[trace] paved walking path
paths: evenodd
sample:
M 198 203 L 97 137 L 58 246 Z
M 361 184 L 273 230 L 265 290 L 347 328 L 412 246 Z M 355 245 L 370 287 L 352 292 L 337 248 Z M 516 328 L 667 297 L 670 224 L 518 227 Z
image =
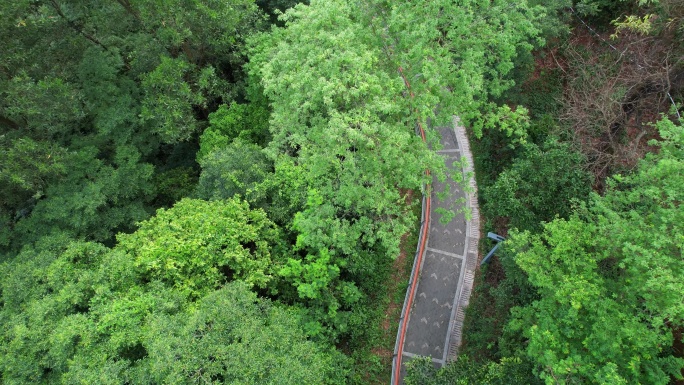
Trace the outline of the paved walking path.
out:
M 393 368 L 393 384 L 401 384 L 404 374 L 404 364 L 417 356 L 430 356 L 435 367 L 441 367 L 448 361 L 455 358 L 460 345 L 465 306 L 468 304 L 478 257 L 477 250 L 479 235 L 479 213 L 472 164 L 472 159 L 465 131 L 456 117 L 452 126 L 435 128 L 441 133 L 443 149 L 437 152 L 443 156 L 447 169 L 447 181 L 441 184 L 435 177 L 431 194 L 430 214 L 427 223 L 428 235 L 422 251 L 420 240 L 416 260 L 421 263 L 414 268 L 418 280 L 413 295 L 407 295 L 408 309 L 404 315 L 405 331 L 403 338 L 398 338 L 397 355 L 401 355 L 400 359 L 395 359 L 395 365 L 400 361 L 402 366 L 399 378 L 394 374 L 399 372 Z M 456 210 L 466 204 L 470 220 L 462 213 L 457 214 L 447 225 L 440 222 L 439 208 Z M 454 181 L 460 179 L 459 174 L 470 178 L 466 183 Z M 466 160 L 465 168 L 461 169 L 461 158 Z M 400 336 L 403 329 L 400 323 Z

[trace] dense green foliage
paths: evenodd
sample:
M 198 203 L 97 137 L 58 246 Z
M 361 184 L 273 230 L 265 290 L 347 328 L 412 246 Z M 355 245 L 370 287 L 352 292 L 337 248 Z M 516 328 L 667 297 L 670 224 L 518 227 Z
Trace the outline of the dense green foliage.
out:
M 176 143 L 192 138 L 203 125 L 207 114 L 218 103 L 231 101 L 239 95 L 240 86 L 236 78 L 244 61 L 242 46 L 247 35 L 259 28 L 261 15 L 252 1 L 168 2 L 141 1 L 91 2 L 56 0 L 4 2 L 1 7 L 0 38 L 5 49 L 0 63 L 0 129 L 2 197 L 0 201 L 0 218 L 3 228 L 0 245 L 16 251 L 24 244 L 57 231 L 96 241 L 111 241 L 117 231 L 130 230 L 133 223 L 150 216 L 157 193 L 152 182 L 154 173 L 181 166 L 193 167 L 193 163 L 174 164 L 174 148 L 184 147 Z
M 154 217 L 140 224 L 140 228 L 133 234 L 118 236 L 118 247 L 128 252 L 147 280 L 159 280 L 171 285 L 176 289 L 191 296 L 200 296 L 227 279 L 239 279 L 252 286 L 264 288 L 271 282 L 280 262 L 270 253 L 278 253 L 279 232 L 262 211 L 249 210 L 248 204 L 234 200 L 209 202 L 200 200 L 183 199 L 170 210 L 160 209 Z
M 509 237 L 493 262 L 481 271 L 467 314 L 461 360 L 438 371 L 427 362 L 415 361 L 408 377 L 415 384 L 464 383 L 520 383 L 575 384 L 670 383 L 682 375 L 681 320 L 676 314 L 681 291 L 678 265 L 682 250 L 680 193 L 682 133 L 680 114 L 672 104 L 682 100 L 681 59 L 660 74 L 654 60 L 681 56 L 682 8 L 671 1 L 637 2 L 578 1 L 574 3 L 546 2 L 548 14 L 572 5 L 573 9 L 540 29 L 547 37 L 561 38 L 535 55 L 535 63 L 519 62 L 514 77 L 521 82 L 500 98 L 510 104 L 529 108 L 531 118 L 510 135 L 492 130 L 473 142 L 481 205 L 486 228 Z M 570 37 L 549 26 L 569 22 L 575 20 Z M 615 28 L 613 40 L 594 34 Z M 484 242 L 483 253 L 492 247 Z
M 549 97 L 588 83 L 602 86 L 611 82 L 568 76 L 590 72 L 547 70 L 534 74 L 533 50 L 568 34 L 568 6 L 593 21 L 614 20 L 619 33 L 648 33 L 666 40 L 672 57 L 681 53 L 682 12 L 668 0 L 639 4 L 593 0 L 570 1 L 357 1 L 223 0 L 195 1 L 115 0 L 19 0 L 0 4 L 0 207 L 0 383 L 160 384 L 164 383 L 299 384 L 367 383 L 382 369 L 372 349 L 400 240 L 416 224 L 415 198 L 431 176 L 445 178 L 436 132 L 428 127 L 447 122 L 456 114 L 472 129 L 483 209 L 490 228 L 512 230 L 500 268 L 501 277 L 481 286 L 469 314 L 482 310 L 459 361 L 437 372 L 428 361 L 415 360 L 406 383 L 663 383 L 683 364 L 670 350 L 683 319 L 678 302 L 681 244 L 682 131 L 679 122 L 660 121 L 659 152 L 644 159 L 635 173 L 612 178 L 603 196 L 592 193 L 588 164 L 605 155 L 613 173 L 624 163 L 618 156 L 631 132 L 615 133 L 629 122 L 629 109 L 584 143 L 558 119 L 568 104 Z M 653 85 L 625 83 L 595 98 L 598 104 L 620 99 L 642 113 L 633 93 Z M 680 61 L 660 72 L 667 80 L 667 95 L 676 99 Z M 601 142 L 607 134 L 614 143 L 589 153 L 582 144 Z M 416 123 L 427 128 L 427 143 L 415 134 Z M 625 74 L 612 67 L 602 74 Z
M 403 89 L 395 68 L 384 68 L 378 65 L 382 52 L 373 42 L 372 32 L 356 20 L 351 6 L 342 2 L 330 2 L 318 6 L 315 2 L 309 7 L 299 6 L 287 14 L 286 28 L 259 38 L 251 67 L 257 74 L 272 105 L 271 128 L 273 138 L 268 147 L 269 154 L 276 163 L 275 179 L 289 178 L 294 173 L 301 193 L 293 196 L 296 213 L 290 222 L 296 237 L 294 248 L 299 256 L 291 258 L 281 274 L 297 288 L 298 296 L 315 313 L 315 317 L 343 332 L 365 323 L 361 306 L 355 306 L 362 296 L 361 290 L 371 294 L 384 262 L 398 255 L 398 240 L 413 221 L 403 204 L 399 188 L 419 189 L 421 181 L 421 169 L 427 164 L 436 164 L 435 159 L 404 122 L 406 111 L 393 102 Z
M 406 385 L 468 385 L 472 384 L 495 385 L 524 384 L 529 385 L 542 384 L 538 380 L 531 378 L 529 374 L 532 368 L 530 364 L 517 358 L 505 358 L 498 362 L 489 361 L 484 365 L 471 360 L 467 355 L 461 355 L 456 362 L 448 365 L 442 370 L 435 369 L 433 363 L 426 358 L 413 360 L 408 363 L 408 373 L 405 379 Z
M 541 377 L 548 383 L 634 383 L 667 384 L 672 374 L 678 376 L 684 361 L 672 355 L 672 330 L 683 326 L 684 321 L 680 294 L 684 288 L 681 280 L 684 233 L 684 211 L 681 207 L 684 178 L 684 128 L 664 119 L 658 125 L 663 140 L 657 154 L 649 154 L 633 175 L 614 177 L 604 198 L 594 194 L 588 206 L 567 220 L 559 219 L 545 225 L 543 235 L 533 235 L 528 232 L 515 234 L 509 242 L 517 263 L 527 274 L 531 283 L 538 289 L 541 298 L 530 305 L 514 310 L 514 321 L 508 326 L 523 333 L 530 340 L 525 352 L 539 364 Z
M 2 266 L 2 324 L 0 364 L 4 383 L 108 383 L 112 384 L 213 383 L 337 383 L 344 375 L 344 359 L 338 354 L 305 339 L 300 312 L 257 298 L 250 285 L 266 285 L 272 267 L 267 245 L 277 234 L 262 211 L 251 211 L 245 203 L 234 200 L 212 202 L 183 200 L 171 209 L 162 210 L 135 233 L 123 237 L 113 250 L 96 243 L 70 241 L 63 237 L 45 238 Z M 235 278 L 224 275 L 228 271 L 240 280 L 226 284 Z
M 483 199 L 488 207 L 484 209 L 510 218 L 509 227 L 535 230 L 544 222 L 551 221 L 556 215 L 567 217 L 571 212 L 573 199 L 586 199 L 590 190 L 591 176 L 582 169 L 584 162 L 580 154 L 569 149 L 567 145 L 550 142 L 541 149 L 535 145 L 528 146 L 525 153 L 516 159 L 505 171 L 501 172 L 493 185 L 486 190 Z M 544 186 L 543 190 L 538 188 Z
M 269 107 L 242 75 L 245 38 L 263 27 L 263 16 L 253 2 L 128 2 L 28 1 L 3 4 L 0 38 L 5 45 L 0 80 L 0 175 L 3 197 L 0 203 L 0 246 L 6 254 L 3 270 L 0 309 L 2 350 L 0 362 L 3 383 L 341 383 L 347 377 L 345 358 L 327 343 L 313 343 L 304 331 L 306 311 L 257 297 L 255 293 L 276 296 L 282 281 L 279 276 L 288 247 L 281 231 L 262 210 L 253 210 L 233 194 L 247 195 L 274 168 L 258 146 L 267 144 Z M 200 185 L 196 187 L 199 166 L 194 161 L 201 130 Z M 244 171 L 246 165 L 263 165 L 262 175 Z M 277 199 L 256 191 L 265 207 Z M 174 206 L 142 222 L 159 206 Z M 211 201 L 185 199 L 194 193 Z M 272 192 L 276 189 L 263 186 L 260 191 Z

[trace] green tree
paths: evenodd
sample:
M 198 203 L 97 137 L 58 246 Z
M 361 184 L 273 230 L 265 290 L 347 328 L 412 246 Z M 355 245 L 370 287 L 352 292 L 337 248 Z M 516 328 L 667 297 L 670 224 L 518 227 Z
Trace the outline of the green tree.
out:
M 476 136 L 481 137 L 484 129 L 495 129 L 504 131 L 509 135 L 524 139 L 525 134 L 523 130 L 527 112 L 524 108 L 512 109 L 505 105 L 498 106 L 493 101 L 514 85 L 511 75 L 517 58 L 527 53 L 536 45 L 541 45 L 544 41 L 539 36 L 539 28 L 545 9 L 540 6 L 533 6 L 525 2 L 512 7 L 508 1 L 495 1 L 485 2 L 476 0 L 456 3 L 447 1 L 419 2 L 396 2 L 378 9 L 379 15 L 371 13 L 370 17 L 387 14 L 384 24 L 375 24 L 376 34 L 385 35 L 385 51 L 391 58 L 395 66 L 402 66 L 406 78 L 410 80 L 413 93 L 412 106 L 424 120 L 433 115 L 435 105 L 439 103 L 442 115 L 449 119 L 455 114 L 471 127 Z M 387 32 L 381 33 L 380 28 L 386 28 Z
M 434 364 L 427 358 L 420 358 L 407 362 L 407 372 L 404 382 L 408 385 L 469 385 L 473 384 L 494 385 L 523 384 L 534 385 L 542 383 L 531 375 L 532 363 L 518 357 L 501 359 L 500 362 L 490 362 L 483 364 L 474 361 L 466 355 L 459 355 L 458 359 L 439 369 L 435 369 Z
M 107 1 L 55 0 L 39 2 L 22 1 L 0 4 L 0 38 L 5 48 L 0 64 L 0 156 L 3 162 L 0 172 L 6 194 L 0 199 L 1 245 L 15 254 L 22 246 L 54 231 L 64 231 L 96 241 L 111 242 L 114 232 L 132 230 L 134 223 L 148 217 L 168 196 L 156 199 L 151 184 L 155 171 L 166 172 L 175 167 L 193 167 L 194 147 L 178 143 L 197 139 L 197 132 L 206 126 L 206 118 L 220 103 L 229 103 L 239 96 L 242 85 L 241 67 L 245 60 L 242 50 L 246 37 L 262 26 L 262 14 L 252 0 L 190 2 L 182 1 Z M 173 166 L 169 165 L 180 147 L 186 150 L 185 163 Z
M 508 326 L 513 332 L 523 333 L 529 340 L 526 350 L 529 357 L 536 362 L 541 377 L 547 383 L 637 383 L 668 384 L 671 376 L 679 378 L 684 361 L 672 355 L 673 330 L 684 325 L 684 313 L 680 294 L 684 287 L 680 278 L 683 267 L 681 260 L 684 237 L 681 185 L 684 181 L 684 128 L 665 119 L 657 124 L 662 138 L 658 154 L 648 154 L 634 174 L 614 177 L 604 198 L 593 194 L 590 205 L 568 219 L 558 219 L 545 225 L 544 234 L 518 233 L 505 242 L 515 254 L 516 263 L 528 274 L 530 282 L 537 288 L 541 298 L 532 305 L 514 310 L 514 318 Z
M 312 342 L 305 340 L 297 313 L 257 297 L 244 283 L 234 282 L 202 298 L 197 310 L 175 315 L 161 315 L 154 317 L 149 326 L 149 371 L 152 383 L 222 384 L 226 383 L 247 384 L 343 384 L 345 376 L 344 363 L 346 359 L 341 353 L 326 351 Z
M 184 79 L 191 70 L 191 64 L 181 59 L 162 57 L 161 62 L 152 72 L 146 74 L 142 82 L 142 87 L 146 96 L 142 105 L 141 118 L 155 130 L 164 140 L 169 142 L 187 140 L 197 129 L 197 122 L 193 115 L 193 106 L 206 104 L 205 98 L 199 93 L 193 90 Z
M 204 157 L 200 162 L 202 169 L 198 186 L 198 193 L 200 197 L 208 199 L 219 199 L 230 198 L 237 194 L 251 200 L 255 188 L 260 185 L 272 170 L 272 165 L 261 148 L 254 144 L 246 143 L 241 140 L 237 139 L 225 147 L 214 151 Z M 258 199 L 252 204 L 259 204 Z
M 528 145 L 524 154 L 515 159 L 511 167 L 500 174 L 493 185 L 484 190 L 483 197 L 485 210 L 494 215 L 508 218 L 508 227 L 523 230 L 537 231 L 541 229 L 542 223 L 553 220 L 555 216 L 567 217 L 571 214 L 573 202 L 586 201 L 591 190 L 592 176 L 583 168 L 586 162 L 581 154 L 572 150 L 569 146 L 553 141 L 549 141 L 541 148 L 532 144 Z
M 116 230 L 130 229 L 134 223 L 148 217 L 145 202 L 152 189 L 149 180 L 153 171 L 152 166 L 140 162 L 140 154 L 133 146 L 118 146 L 111 163 L 97 160 L 98 149 L 94 147 L 86 147 L 65 157 L 65 172 L 63 176 L 40 192 L 29 211 L 30 215 L 18 219 L 15 226 L 15 243 L 20 244 L 36 241 L 42 236 L 53 233 L 66 232 L 75 237 L 81 237 L 111 241 Z
M 279 231 L 261 210 L 250 210 L 247 203 L 234 198 L 229 200 L 206 201 L 189 199 L 183 199 L 170 209 L 160 209 L 155 216 L 140 224 L 140 228 L 133 234 L 120 234 L 118 248 L 126 251 L 131 255 L 143 276 L 150 280 L 160 280 L 184 293 L 201 296 L 218 287 L 221 283 L 239 278 L 254 287 L 263 288 L 269 287 L 280 264 L 277 245 L 279 241 Z
M 0 312 L 2 323 L 0 369 L 4 383 L 11 384 L 34 383 L 54 383 L 59 381 L 68 364 L 67 360 L 78 342 L 79 332 L 93 326 L 86 316 L 98 282 L 97 270 L 92 267 L 100 262 L 107 250 L 103 245 L 74 242 L 63 236 L 44 237 L 34 247 L 26 247 L 15 260 L 2 266 L 2 308 Z M 64 338 L 66 334 L 74 339 Z M 64 332 L 71 329 L 70 333 Z
M 345 381 L 347 360 L 330 347 L 309 341 L 303 331 L 301 311 L 260 298 L 251 290 L 264 276 L 254 264 L 259 262 L 254 255 L 264 257 L 264 244 L 256 236 L 271 237 L 274 232 L 260 211 L 248 212 L 247 205 L 236 200 L 211 202 L 183 200 L 171 210 L 162 210 L 135 233 L 122 237 L 121 244 L 112 249 L 96 243 L 77 241 L 63 235 L 44 237 L 34 245 L 25 246 L 17 258 L 2 264 L 0 271 L 0 371 L 4 384 L 97 383 L 112 384 L 207 383 L 248 383 L 337 384 Z M 222 277 L 215 267 L 224 262 L 235 268 L 234 277 Z M 254 243 L 255 251 L 246 250 L 240 242 Z M 237 280 L 242 275 L 252 283 Z M 251 269 L 244 273 L 238 265 Z
M 392 68 L 391 75 L 377 64 L 382 52 L 374 43 L 371 31 L 356 20 L 351 5 L 336 1 L 296 7 L 286 14 L 287 28 L 277 29 L 256 41 L 250 69 L 256 78 L 260 78 L 265 92 L 271 103 L 271 131 L 273 138 L 267 150 L 275 162 L 275 176 L 269 180 L 284 180 L 286 174 L 295 174 L 294 199 L 284 205 L 294 214 L 288 221 L 297 234 L 295 249 L 300 256 L 292 259 L 282 274 L 299 288 L 300 299 L 316 308 L 330 324 L 340 326 L 337 310 L 349 311 L 351 305 L 358 300 L 358 285 L 370 282 L 379 274 L 380 261 L 397 256 L 399 239 L 412 219 L 401 201 L 400 188 L 419 188 L 424 167 L 432 164 L 436 170 L 438 160 L 403 121 L 405 114 L 395 102 L 403 87 Z M 342 275 L 322 273 L 335 271 L 336 267 L 343 268 L 351 279 L 341 279 Z
M 65 156 L 64 149 L 47 142 L 33 140 L 29 138 L 18 138 L 12 141 L 2 136 L 2 150 L 0 154 L 0 161 L 3 165 L 0 171 L 0 177 L 3 195 L 1 203 L 3 207 L 19 207 L 30 197 L 41 194 L 48 184 L 61 176 L 65 170 Z
M 209 115 L 210 126 L 203 133 L 200 139 L 200 149 L 197 155 L 198 162 L 214 150 L 227 146 L 234 139 L 239 138 L 244 141 L 256 144 L 263 147 L 268 143 L 268 122 L 269 112 L 266 106 L 261 105 L 260 100 L 246 104 L 241 104 L 233 103 L 229 106 L 221 105 L 218 110 Z

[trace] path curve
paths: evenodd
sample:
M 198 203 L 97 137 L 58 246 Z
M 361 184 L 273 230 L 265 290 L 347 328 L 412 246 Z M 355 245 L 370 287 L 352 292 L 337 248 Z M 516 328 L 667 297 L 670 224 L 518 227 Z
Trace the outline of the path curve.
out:
M 464 127 L 460 123 L 459 117 L 454 117 L 451 126 L 434 128 L 441 133 L 442 150 L 437 152 L 444 157 L 448 176 L 446 183 L 433 180 L 434 189 L 427 186 L 423 200 L 423 210 L 420 236 L 399 325 L 393 360 L 391 385 L 397 385 L 403 382 L 404 364 L 417 356 L 429 356 L 437 368 L 456 358 L 461 341 L 465 307 L 468 305 L 478 261 L 478 248 L 480 220 L 472 156 Z M 465 204 L 468 215 L 459 214 L 445 225 L 439 221 L 439 209 L 460 207 Z M 442 191 L 450 191 L 445 199 L 439 200 L 436 194 Z M 467 183 L 456 183 L 453 179 L 460 179 L 458 174 L 463 175 Z M 423 138 L 424 131 L 419 127 Z

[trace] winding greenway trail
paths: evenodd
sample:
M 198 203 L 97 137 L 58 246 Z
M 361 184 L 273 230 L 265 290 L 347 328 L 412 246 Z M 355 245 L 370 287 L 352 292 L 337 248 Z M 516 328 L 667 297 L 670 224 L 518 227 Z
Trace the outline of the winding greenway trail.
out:
M 478 257 L 479 223 L 476 188 L 472 166 L 473 162 L 464 128 L 460 124 L 458 118 L 454 118 L 452 126 L 435 128 L 440 132 L 443 149 L 437 152 L 443 156 L 447 169 L 447 180 L 443 184 L 434 179 L 429 199 L 425 197 L 423 206 L 424 212 L 418 248 L 400 322 L 393 363 L 392 384 L 401 384 L 404 374 L 404 364 L 417 356 L 430 356 L 436 367 L 441 367 L 448 361 L 455 358 L 461 342 L 461 333 L 464 317 L 464 309 L 469 301 Z M 462 206 L 464 201 L 466 205 L 470 220 L 463 213 L 457 214 L 448 224 L 441 224 L 439 208 L 449 209 Z M 456 183 L 460 179 L 456 172 L 467 178 L 466 183 Z M 438 197 L 438 193 L 448 191 L 447 197 Z M 467 161 L 462 169 L 460 161 L 463 157 Z

